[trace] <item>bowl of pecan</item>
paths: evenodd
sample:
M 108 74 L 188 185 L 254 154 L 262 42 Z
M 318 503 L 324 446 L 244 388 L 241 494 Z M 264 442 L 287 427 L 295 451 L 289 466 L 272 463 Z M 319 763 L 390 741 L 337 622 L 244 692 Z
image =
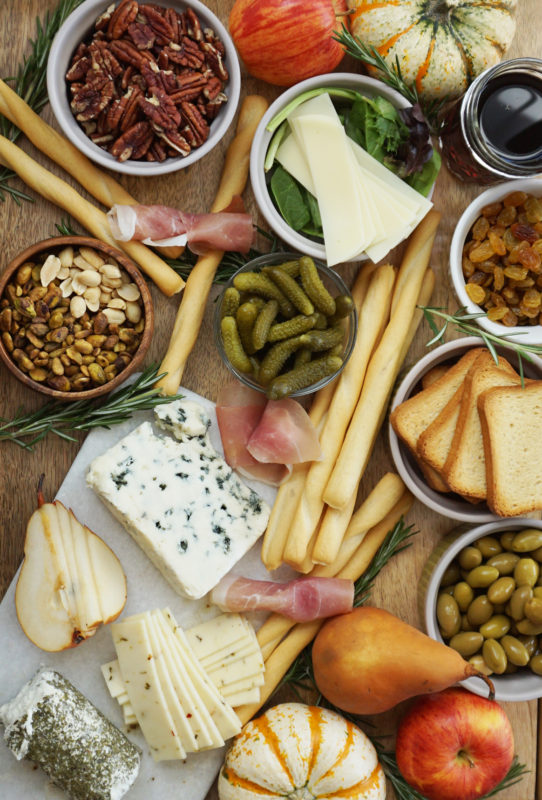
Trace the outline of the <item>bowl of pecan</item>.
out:
M 95 398 L 113 390 L 140 366 L 150 345 L 153 329 L 153 307 L 149 289 L 137 268 L 121 251 L 96 239 L 76 236 L 64 236 L 45 240 L 29 247 L 10 262 L 0 278 L 0 359 L 14 376 L 29 387 L 57 399 L 72 400 Z
M 520 343 L 542 345 L 542 178 L 527 178 L 499 184 L 485 191 L 468 206 L 456 226 L 450 249 L 450 276 L 458 302 L 468 313 L 477 314 L 476 323 L 488 333 L 504 337 L 512 336 Z
M 127 0 L 111 4 L 104 0 L 87 0 L 70 15 L 58 32 L 52 46 L 47 69 L 47 86 L 53 112 L 65 135 L 90 159 L 109 169 L 134 175 L 161 175 L 188 167 L 207 154 L 222 138 L 234 118 L 240 94 L 240 68 L 235 48 L 227 31 L 218 18 L 199 0 L 164 0 L 159 5 Z

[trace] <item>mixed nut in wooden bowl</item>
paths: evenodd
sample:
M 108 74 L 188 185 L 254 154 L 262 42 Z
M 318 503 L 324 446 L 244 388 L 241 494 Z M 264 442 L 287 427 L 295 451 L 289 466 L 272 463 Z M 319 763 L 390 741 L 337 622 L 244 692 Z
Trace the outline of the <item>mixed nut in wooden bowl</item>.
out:
M 108 244 L 92 238 L 64 236 L 42 241 L 28 248 L 11 261 L 0 278 L 0 357 L 10 371 L 27 386 L 57 399 L 76 400 L 98 397 L 112 390 L 139 367 L 149 347 L 153 330 L 153 307 L 149 289 L 136 267 L 124 254 Z

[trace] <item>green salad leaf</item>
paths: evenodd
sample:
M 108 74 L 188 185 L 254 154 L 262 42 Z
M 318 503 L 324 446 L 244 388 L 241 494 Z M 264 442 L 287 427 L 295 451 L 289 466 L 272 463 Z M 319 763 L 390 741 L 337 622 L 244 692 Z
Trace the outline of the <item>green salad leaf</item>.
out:
M 271 180 L 270 185 L 274 200 L 282 216 L 289 226 L 295 230 L 301 230 L 311 219 L 311 215 L 304 198 L 298 183 L 284 168 L 279 165 L 274 171 Z

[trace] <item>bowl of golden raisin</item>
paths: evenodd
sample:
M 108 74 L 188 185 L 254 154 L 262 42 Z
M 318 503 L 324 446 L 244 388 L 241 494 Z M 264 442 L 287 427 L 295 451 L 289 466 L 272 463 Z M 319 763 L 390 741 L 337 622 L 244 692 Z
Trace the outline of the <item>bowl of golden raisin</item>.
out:
M 452 240 L 450 254 L 450 275 L 458 303 L 468 314 L 477 314 L 476 323 L 489 333 L 506 337 L 510 336 L 524 344 L 542 344 L 542 178 L 530 178 L 511 181 L 494 186 L 484 192 L 469 205 L 458 222 Z

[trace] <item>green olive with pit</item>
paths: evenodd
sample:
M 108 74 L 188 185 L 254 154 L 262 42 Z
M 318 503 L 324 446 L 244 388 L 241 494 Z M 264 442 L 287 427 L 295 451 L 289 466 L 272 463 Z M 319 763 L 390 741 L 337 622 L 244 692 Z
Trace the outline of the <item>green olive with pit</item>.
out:
M 458 564 L 454 561 L 448 566 L 443 574 L 441 584 L 442 587 L 446 587 L 451 585 L 455 585 L 461 578 L 460 570 Z
M 505 651 L 501 644 L 493 638 L 489 638 L 484 641 L 482 649 L 482 655 L 485 662 L 492 671 L 497 674 L 503 674 L 505 671 L 508 663 Z
M 481 565 L 470 570 L 466 578 L 466 582 L 473 588 L 485 588 L 491 585 L 499 576 L 498 570 L 494 567 L 485 565 Z
M 538 646 L 538 640 L 536 636 L 532 635 L 521 635 L 521 634 L 516 637 L 525 648 L 530 658 L 537 653 Z
M 505 603 L 509 600 L 516 588 L 515 580 L 509 576 L 499 577 L 493 584 L 492 582 L 487 591 L 487 595 L 490 602 L 495 605 Z
M 542 624 L 538 624 L 534 623 L 528 619 L 525 618 L 516 623 L 516 627 L 519 633 L 524 635 L 533 636 L 540 636 L 542 633 Z
M 461 617 L 458 605 L 453 596 L 443 592 L 439 594 L 437 601 L 436 614 L 440 630 L 444 638 L 450 638 L 459 632 L 461 627 Z
M 465 613 L 474 598 L 474 592 L 471 586 L 465 581 L 459 581 L 453 588 L 453 596 L 461 612 Z
M 542 547 L 540 547 L 535 550 L 531 552 L 531 557 L 533 557 L 536 561 L 541 562 L 542 562 Z
M 517 553 L 528 553 L 542 547 L 542 531 L 535 529 L 526 529 L 516 534 L 512 542 L 512 550 Z
M 540 653 L 535 655 L 530 659 L 529 664 L 530 669 L 536 674 L 542 676 L 542 653 Z
M 516 621 L 523 619 L 525 615 L 524 611 L 525 603 L 533 597 L 533 591 L 531 587 L 527 585 L 523 585 L 518 587 L 513 593 L 508 604 L 508 614 Z
M 461 630 L 464 631 L 471 631 L 475 630 L 475 626 L 473 626 L 470 622 L 466 613 L 461 615 Z
M 471 603 L 467 611 L 467 617 L 471 625 L 476 628 L 485 623 L 493 616 L 494 611 L 493 606 L 486 595 L 479 595 Z
M 516 531 L 510 531 L 505 533 L 500 536 L 500 543 L 504 550 L 512 550 L 512 545 L 514 538 L 516 534 Z
M 481 564 L 483 559 L 482 553 L 477 547 L 470 546 L 463 549 L 458 556 L 458 560 L 460 567 L 464 570 L 470 571 Z
M 506 635 L 501 638 L 500 643 L 506 654 L 508 661 L 517 666 L 523 667 L 527 665 L 530 659 L 529 652 L 519 639 L 510 635 Z
M 485 639 L 499 639 L 508 633 L 511 627 L 511 620 L 506 615 L 498 614 L 493 616 L 486 622 L 479 627 L 479 631 Z
M 449 646 L 458 652 L 464 657 L 468 657 L 473 655 L 479 651 L 485 639 L 481 633 L 474 631 L 470 632 L 460 632 L 453 636 L 449 642 Z
M 484 659 L 482 654 L 476 654 L 468 659 L 469 663 L 479 672 L 489 677 L 493 672 Z
M 486 536 L 479 539 L 475 542 L 476 547 L 480 550 L 484 559 L 488 559 L 502 552 L 502 546 L 497 538 L 490 536 Z
M 501 576 L 511 575 L 516 565 L 520 559 L 520 556 L 514 553 L 508 551 L 497 554 L 488 559 L 487 564 L 496 568 Z
M 514 569 L 513 575 L 518 587 L 526 585 L 533 588 L 536 584 L 539 576 L 540 570 L 538 563 L 533 558 L 520 558 Z
M 535 624 L 542 624 L 542 598 L 534 596 L 530 599 L 526 601 L 524 608 L 525 617 Z

